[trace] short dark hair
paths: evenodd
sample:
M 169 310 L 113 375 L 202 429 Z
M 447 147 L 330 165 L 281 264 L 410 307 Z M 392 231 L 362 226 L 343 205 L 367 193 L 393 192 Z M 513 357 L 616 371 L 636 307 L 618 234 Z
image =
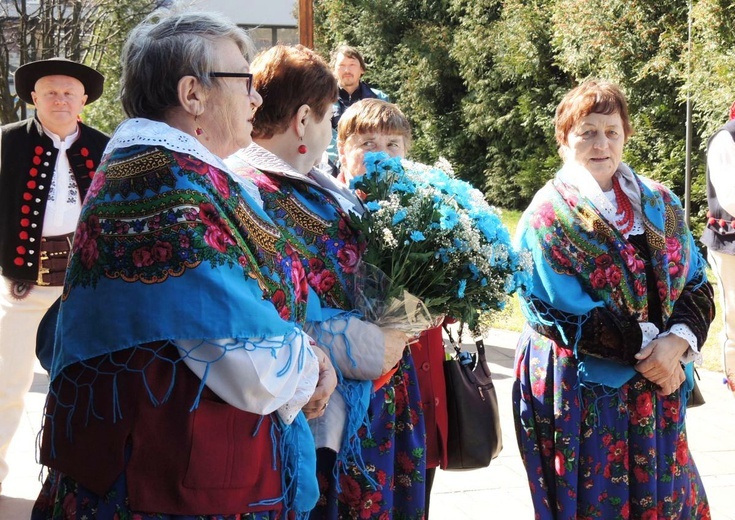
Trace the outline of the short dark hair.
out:
M 349 58 L 356 59 L 359 63 L 364 72 L 366 69 L 366 65 L 364 60 L 362 56 L 358 50 L 354 47 L 347 45 L 341 45 L 332 53 L 331 60 L 330 64 L 332 69 L 334 68 L 338 55 L 341 54 Z
M 263 98 L 262 105 L 254 112 L 252 137 L 267 139 L 286 131 L 292 119 L 302 105 L 307 105 L 316 113 L 317 121 L 321 121 L 338 97 L 337 81 L 324 59 L 312 50 L 301 45 L 291 46 L 277 45 L 257 55 L 251 64 L 251 72 L 253 76 L 253 86 Z
M 217 59 L 213 44 L 216 40 L 231 39 L 246 57 L 252 52 L 252 42 L 244 31 L 222 16 L 203 12 L 178 12 L 162 9 L 151 14 L 132 30 L 124 46 L 122 55 L 121 98 L 123 109 L 129 117 L 142 117 L 162 121 L 167 111 L 178 106 L 178 82 L 183 76 L 192 75 L 207 88 L 213 87 L 218 80 L 209 77 L 215 66 Z
M 567 145 L 567 136 L 580 119 L 594 113 L 610 115 L 616 113 L 620 115 L 623 126 L 625 141 L 634 133 L 629 116 L 626 98 L 619 86 L 611 82 L 594 79 L 588 79 L 567 93 L 557 107 L 554 121 L 555 125 L 555 137 L 559 147 Z

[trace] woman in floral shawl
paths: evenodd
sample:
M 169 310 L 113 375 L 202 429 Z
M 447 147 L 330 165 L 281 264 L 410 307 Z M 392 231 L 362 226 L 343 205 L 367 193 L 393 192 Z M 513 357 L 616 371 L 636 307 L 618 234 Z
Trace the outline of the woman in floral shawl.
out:
M 589 80 L 568 93 L 557 108 L 555 126 L 564 167 L 539 191 L 520 221 L 517 237 L 518 246 L 530 249 L 534 262 L 534 288 L 521 304 L 529 322 L 517 346 L 513 400 L 519 447 L 526 467 L 537 519 L 612 518 L 710 518 L 709 509 L 702 483 L 688 448 L 684 419 L 687 399 L 693 386 L 692 361 L 698 360 L 714 311 L 712 289 L 705 277 L 704 262 L 685 223 L 683 209 L 675 195 L 661 184 L 639 176 L 621 161 L 624 144 L 632 132 L 625 99 L 618 87 L 608 82 Z
M 351 227 L 348 211 L 361 212 L 359 199 L 332 177 L 314 168 L 331 139 L 330 109 L 337 96 L 337 83 L 324 59 L 305 47 L 277 46 L 256 57 L 252 65 L 256 86 L 264 99 L 254 118 L 253 144 L 226 161 L 238 173 L 253 180 L 259 188 L 266 212 L 298 246 L 307 282 L 303 290 L 317 294 L 323 308 L 307 316 L 313 325 L 307 329 L 318 345 L 328 351 L 340 375 L 340 382 L 323 417 L 309 422 L 316 439 L 320 498 L 310 518 L 390 518 L 421 519 L 424 514 L 424 428 L 416 373 L 403 332 L 381 328 L 360 319 L 352 312 L 355 275 L 364 249 L 361 235 Z M 375 390 L 372 382 L 396 367 L 386 383 Z
M 230 22 L 210 14 L 161 12 L 152 15 L 131 32 L 123 52 L 122 103 L 129 118 L 114 133 L 84 203 L 75 237 L 58 316 L 48 403 L 45 410 L 41 462 L 51 469 L 33 511 L 32 519 L 95 518 L 271 520 L 306 516 L 318 498 L 313 440 L 302 409 L 312 417 L 319 417 L 337 381 L 327 355 L 314 347 L 302 327 L 310 301 L 301 288 L 306 281 L 291 247 L 261 207 L 256 188 L 228 171 L 221 158 L 250 143 L 251 113 L 263 101 L 253 86 L 246 54 L 251 44 L 243 31 Z

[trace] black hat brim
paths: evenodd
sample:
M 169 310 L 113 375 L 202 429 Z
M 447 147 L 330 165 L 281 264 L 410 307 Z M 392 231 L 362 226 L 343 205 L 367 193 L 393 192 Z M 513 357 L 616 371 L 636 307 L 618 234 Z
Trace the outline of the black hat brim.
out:
M 61 75 L 73 77 L 83 84 L 87 98 L 86 105 L 94 102 L 103 94 L 104 76 L 96 70 L 85 65 L 62 58 L 52 58 L 45 60 L 41 60 L 25 64 L 17 69 L 14 75 L 16 94 L 24 101 L 29 104 L 33 104 L 31 93 L 35 88 L 36 82 L 42 77 L 54 75 Z

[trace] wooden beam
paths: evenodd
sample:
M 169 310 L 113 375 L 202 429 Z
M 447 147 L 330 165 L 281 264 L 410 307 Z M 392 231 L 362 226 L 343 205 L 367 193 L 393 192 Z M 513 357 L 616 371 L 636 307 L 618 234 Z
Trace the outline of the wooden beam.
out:
M 313 48 L 313 0 L 299 0 L 299 18 L 298 22 L 299 26 L 299 40 L 301 44 L 309 48 Z

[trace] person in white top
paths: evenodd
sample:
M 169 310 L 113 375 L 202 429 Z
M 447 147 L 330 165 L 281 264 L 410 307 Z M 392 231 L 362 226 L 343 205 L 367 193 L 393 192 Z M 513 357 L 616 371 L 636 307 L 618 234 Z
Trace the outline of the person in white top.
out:
M 0 490 L 9 470 L 5 459 L 10 442 L 20 422 L 24 405 L 24 397 L 33 380 L 36 331 L 43 314 L 61 294 L 70 241 L 79 216 L 82 202 L 108 139 L 106 135 L 78 121 L 85 104 L 95 101 L 102 94 L 104 77 L 94 69 L 66 59 L 54 58 L 25 64 L 14 74 L 17 95 L 24 101 L 35 106 L 35 117 L 3 126 L 0 130 L 0 265 L 2 276 L 0 283 Z
M 721 312 L 723 321 L 722 338 L 722 357 L 726 383 L 735 396 L 735 224 L 735 183 L 732 179 L 735 172 L 735 102 L 730 109 L 730 121 L 722 127 L 710 138 L 707 149 L 707 190 L 708 208 L 707 221 L 701 241 L 708 247 L 708 260 L 717 278 L 720 289 Z

